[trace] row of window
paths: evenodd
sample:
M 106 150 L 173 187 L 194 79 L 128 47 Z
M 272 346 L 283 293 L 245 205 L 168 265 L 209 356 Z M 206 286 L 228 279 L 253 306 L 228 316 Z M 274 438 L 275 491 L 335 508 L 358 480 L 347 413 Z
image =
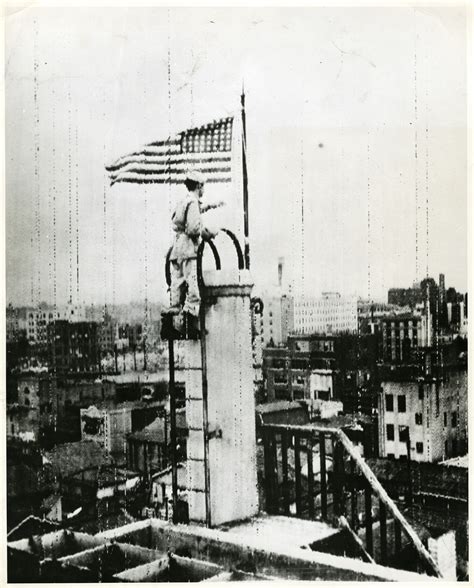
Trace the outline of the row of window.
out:
M 409 431 L 408 427 L 404 426 L 398 426 L 398 437 L 400 442 L 407 442 L 409 437 L 408 436 Z M 395 441 L 395 432 L 394 425 L 388 424 L 386 427 L 386 431 L 387 441 Z M 416 453 L 422 454 L 424 450 L 423 442 L 416 442 Z
M 417 444 L 416 442 L 416 452 L 422 454 L 424 450 L 424 447 L 422 442 L 418 442 Z M 401 461 L 406 461 L 407 459 L 407 455 L 400 454 L 398 458 Z M 395 459 L 395 454 L 393 453 L 387 453 L 386 457 L 389 459 Z
M 398 437 L 400 442 L 406 442 L 408 439 L 409 428 L 402 425 L 398 427 Z M 393 424 L 386 424 L 386 435 L 387 441 L 395 441 L 395 428 Z
M 398 407 L 398 412 L 405 413 L 406 411 L 406 395 L 397 395 Z M 394 408 L 394 398 L 393 394 L 385 394 L 386 404 L 386 412 L 393 412 Z
M 386 412 L 394 412 L 394 396 L 391 394 L 385 394 L 386 404 Z M 398 407 L 398 412 L 402 413 L 406 412 L 406 395 L 397 395 Z M 453 411 L 451 414 L 451 427 L 457 427 L 458 421 L 457 411 Z M 415 413 L 415 423 L 418 425 L 422 425 L 423 420 L 422 413 Z M 438 417 L 439 411 L 439 397 L 438 390 L 436 390 L 436 412 Z M 420 385 L 418 395 L 419 399 L 422 400 L 424 396 L 423 386 Z M 444 411 L 444 427 L 448 427 L 448 413 Z

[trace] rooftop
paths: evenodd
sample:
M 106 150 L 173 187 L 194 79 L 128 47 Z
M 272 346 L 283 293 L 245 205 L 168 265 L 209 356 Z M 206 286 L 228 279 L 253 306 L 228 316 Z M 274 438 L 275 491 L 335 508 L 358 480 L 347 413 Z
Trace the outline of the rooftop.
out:
M 97 468 L 101 466 L 113 464 L 113 460 L 99 443 L 90 440 L 81 441 L 63 444 L 55 446 L 51 451 L 45 452 L 45 461 L 50 463 L 54 471 L 59 475 L 63 477 L 67 477 L 81 471 Z
M 260 579 L 370 581 L 420 581 L 429 578 L 420 574 L 398 570 L 353 558 L 315 550 L 315 546 L 339 532 L 323 523 L 278 516 L 260 516 L 228 528 L 212 529 L 194 525 L 173 525 L 157 519 L 148 519 L 92 535 L 63 531 L 8 543 L 9 581 L 31 582 L 124 581 L 144 582 L 157 581 L 253 580 Z
M 456 457 L 440 462 L 440 465 L 452 467 L 465 468 L 467 469 L 469 466 L 469 458 L 468 454 L 465 455 Z
M 165 420 L 161 417 L 157 417 L 154 421 L 139 431 L 129 434 L 127 438 L 139 441 L 159 443 L 164 444 L 166 439 L 165 428 Z M 185 410 L 183 409 L 176 411 L 176 425 L 177 429 L 187 429 Z M 169 440 L 169 419 L 167 421 L 168 438 Z

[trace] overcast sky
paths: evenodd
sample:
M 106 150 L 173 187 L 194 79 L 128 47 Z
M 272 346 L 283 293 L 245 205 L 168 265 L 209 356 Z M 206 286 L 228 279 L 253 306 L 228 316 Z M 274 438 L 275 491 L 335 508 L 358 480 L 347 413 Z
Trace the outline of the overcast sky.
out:
M 285 274 L 295 291 L 312 295 L 329 289 L 384 300 L 389 286 L 409 286 L 417 279 L 445 272 L 447 284 L 464 291 L 467 287 L 466 22 L 464 8 L 273 9 L 161 8 L 28 8 L 12 14 L 6 20 L 6 191 L 7 301 L 22 305 L 41 300 L 65 302 L 71 290 L 75 301 L 98 304 L 164 297 L 163 259 L 171 238 L 169 216 L 182 187 L 119 185 L 109 188 L 103 165 L 151 141 L 236 111 L 243 79 L 246 89 L 252 271 L 259 289 L 270 287 L 276 280 L 277 258 L 285 256 Z M 225 194 L 228 204 L 225 222 L 239 229 L 240 190 L 213 186 L 214 194 Z

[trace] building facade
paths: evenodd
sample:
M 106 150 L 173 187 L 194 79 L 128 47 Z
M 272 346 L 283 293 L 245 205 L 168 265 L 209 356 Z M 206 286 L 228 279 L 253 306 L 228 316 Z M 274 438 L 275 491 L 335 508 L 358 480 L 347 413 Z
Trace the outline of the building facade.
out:
M 292 400 L 321 401 L 338 400 L 342 402 L 346 411 L 371 412 L 376 408 L 378 391 L 376 373 L 376 366 L 378 355 L 378 341 L 375 335 L 360 336 L 348 334 L 330 335 L 293 335 L 288 338 L 288 347 L 263 349 L 266 399 L 269 403 L 278 400 Z
M 357 306 L 357 300 L 356 296 L 348 296 L 344 297 L 337 293 L 323 293 L 321 297 L 315 298 L 309 298 L 303 297 L 294 299 L 294 329 L 296 333 L 303 334 L 333 334 L 343 332 L 356 333 L 358 329 Z
M 155 403 L 127 402 L 118 404 L 111 402 L 102 402 L 80 410 L 81 430 L 81 439 L 98 442 L 109 453 L 116 457 L 118 463 L 125 463 L 127 454 L 127 434 L 140 430 L 152 422 L 158 414 L 159 408 Z
M 467 371 L 461 370 L 446 373 L 442 379 L 430 377 L 408 380 L 382 382 L 379 400 L 379 443 L 381 456 L 398 459 L 407 459 L 409 450 L 411 460 L 420 461 L 435 462 L 466 453 L 467 449 Z
M 98 338 L 98 327 L 97 323 L 89 321 L 72 322 L 65 320 L 57 320 L 48 324 L 48 363 L 58 372 L 94 372 L 100 369 L 100 364 Z
M 424 314 L 416 315 L 411 313 L 409 314 L 388 316 L 383 318 L 381 323 L 382 327 L 382 334 L 383 356 L 384 361 L 397 363 L 412 362 L 414 351 L 423 347 L 431 347 L 433 340 L 431 314 Z

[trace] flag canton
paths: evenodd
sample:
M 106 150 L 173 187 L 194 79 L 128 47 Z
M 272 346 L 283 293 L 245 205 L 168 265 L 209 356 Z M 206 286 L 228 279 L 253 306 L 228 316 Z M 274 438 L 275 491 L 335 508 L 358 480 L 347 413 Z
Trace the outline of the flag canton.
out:
M 229 117 L 204 126 L 189 130 L 181 133 L 181 149 L 182 153 L 206 153 L 231 151 L 232 145 L 232 128 L 233 118 Z

